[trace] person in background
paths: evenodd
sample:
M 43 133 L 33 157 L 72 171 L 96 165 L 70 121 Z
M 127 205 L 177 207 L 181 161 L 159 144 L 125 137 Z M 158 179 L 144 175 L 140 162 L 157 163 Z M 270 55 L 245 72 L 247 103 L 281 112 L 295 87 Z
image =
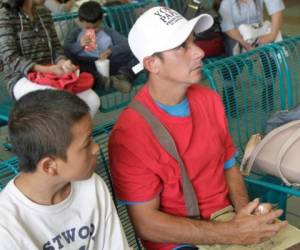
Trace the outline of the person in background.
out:
M 48 89 L 29 93 L 21 98 L 16 102 L 9 119 L 8 131 L 13 149 L 19 159 L 20 174 L 10 181 L 0 193 L 0 249 L 12 250 L 25 249 L 67 249 L 71 250 L 78 249 L 90 250 L 103 249 L 129 250 L 128 244 L 108 189 L 103 180 L 94 172 L 96 168 L 96 160 L 99 153 L 99 146 L 92 139 L 92 121 L 87 104 L 76 96 L 68 92 Z
M 5 80 L 9 92 L 12 97 L 17 100 L 27 93 L 41 89 L 53 88 L 47 85 L 40 85 L 28 80 L 27 76 L 31 72 L 51 73 L 55 75 L 60 76 L 74 72 L 77 68 L 74 64 L 63 55 L 63 50 L 58 40 L 54 27 L 50 12 L 43 6 L 45 0 L 2 0 L 0 3 L 0 53 L 4 68 Z M 92 116 L 94 116 L 99 108 L 100 104 L 100 99 L 93 90 L 88 89 L 76 94 L 81 98 L 89 105 Z
M 62 13 L 67 12 L 69 12 L 71 10 L 75 3 L 75 0 L 65 0 L 67 1 L 61 0 L 45 0 L 44 6 L 48 9 L 54 14 Z
M 259 38 L 258 43 L 260 44 L 264 44 L 273 42 L 277 36 L 281 28 L 283 16 L 283 11 L 285 7 L 282 0 L 222 0 L 220 4 L 219 12 L 221 17 L 221 28 L 223 32 L 227 35 L 225 42 L 225 48 L 227 56 L 233 55 L 233 49 L 238 42 L 244 49 L 249 50 L 253 49 L 252 45 L 244 41 L 238 29 L 239 25 L 244 24 L 262 24 L 263 20 L 263 16 L 264 6 L 265 4 L 268 13 L 271 17 L 272 24 L 270 33 L 263 36 Z
M 219 7 L 219 13 L 221 17 L 221 28 L 225 35 L 224 43 L 226 56 L 232 56 L 235 51 L 248 51 L 254 49 L 256 45 L 261 45 L 274 42 L 281 28 L 283 17 L 283 11 L 285 7 L 282 0 L 221 0 Z M 236 105 L 237 94 L 236 90 L 237 86 L 236 78 L 242 70 L 243 65 L 233 64 L 235 65 L 229 63 L 222 71 L 225 86 L 223 98 L 227 108 L 226 110 L 227 114 L 233 117 L 237 117 L 237 103 Z M 259 53 L 262 61 L 269 62 L 271 64 L 262 64 L 263 68 L 264 76 L 267 80 L 267 84 L 262 83 L 262 91 L 261 95 L 262 101 L 262 109 L 268 112 L 273 110 L 273 103 L 274 105 L 273 94 L 274 88 L 272 82 L 272 78 L 276 77 L 277 70 L 274 59 L 266 53 Z M 244 40 L 238 29 L 241 24 L 255 24 L 262 25 L 264 16 L 263 15 L 265 5 L 268 13 L 271 17 L 271 32 L 260 37 L 255 44 L 250 44 Z M 233 73 L 229 74 L 228 68 Z M 225 91 L 227 94 L 227 99 L 225 96 Z
M 88 1 L 81 5 L 78 12 L 79 22 L 80 27 L 76 27 L 67 37 L 65 41 L 65 52 L 76 64 L 80 65 L 80 70 L 89 72 L 93 74 L 101 88 L 108 89 L 110 85 L 122 92 L 129 92 L 131 89 L 131 85 L 134 78 L 134 75 L 131 68 L 137 62 L 130 50 L 127 39 L 116 31 L 104 26 L 103 21 L 103 13 L 100 3 L 93 1 Z M 98 72 L 95 65 L 95 61 L 101 59 L 99 60 L 110 59 L 110 79 L 105 78 L 105 76 L 101 76 Z M 95 42 L 86 32 L 87 30 L 95 32 Z M 93 47 L 87 51 L 88 46 Z M 93 46 L 89 46 L 94 42 Z

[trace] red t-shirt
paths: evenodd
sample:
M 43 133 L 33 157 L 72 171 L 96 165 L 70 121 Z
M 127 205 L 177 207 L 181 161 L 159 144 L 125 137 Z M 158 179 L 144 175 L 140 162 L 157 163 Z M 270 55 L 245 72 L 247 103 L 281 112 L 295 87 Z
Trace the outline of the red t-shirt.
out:
M 212 213 L 229 205 L 228 190 L 224 175 L 224 163 L 235 155 L 236 149 L 232 142 L 228 129 L 223 107 L 221 100 L 217 93 L 206 87 L 195 84 L 188 88 L 187 95 L 191 115 L 187 117 L 174 117 L 159 108 L 150 95 L 147 85 L 141 89 L 135 98 L 144 103 L 169 131 L 173 138 L 184 163 L 189 177 L 195 190 L 199 203 L 200 212 L 203 219 L 208 219 Z M 118 199 L 127 202 L 143 202 L 148 201 L 159 195 L 160 199 L 160 211 L 179 216 L 186 216 L 187 212 L 184 202 L 180 171 L 177 161 L 168 154 L 159 144 L 146 121 L 134 109 L 126 108 L 120 116 L 112 132 L 109 143 L 110 164 L 114 186 Z M 146 249 L 171 249 L 177 245 L 173 244 L 144 242 Z

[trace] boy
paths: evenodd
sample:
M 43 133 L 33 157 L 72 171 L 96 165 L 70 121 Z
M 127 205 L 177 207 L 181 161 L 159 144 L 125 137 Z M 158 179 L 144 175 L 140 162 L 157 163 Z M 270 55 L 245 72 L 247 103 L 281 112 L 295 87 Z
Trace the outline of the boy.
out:
M 53 250 L 58 249 L 129 249 L 127 242 L 121 227 L 119 219 L 107 188 L 99 176 L 94 173 L 99 146 L 91 138 L 92 124 L 88 106 L 78 97 L 67 92 L 54 90 L 39 90 L 26 95 L 16 102 L 9 121 L 9 134 L 15 153 L 19 157 L 21 173 L 7 184 L 5 188 L 0 194 L 0 249 L 28 249 L 32 250 L 43 249 Z
M 89 1 L 81 5 L 78 12 L 80 27 L 76 27 L 67 37 L 65 44 L 65 51 L 80 67 L 81 71 L 86 71 L 92 73 L 100 87 L 107 89 L 110 84 L 108 79 L 98 73 L 94 62 L 99 59 L 110 59 L 110 79 L 113 87 L 122 92 L 129 92 L 131 88 L 131 82 L 134 77 L 131 67 L 135 65 L 137 62 L 130 50 L 127 39 L 114 30 L 106 27 L 102 27 L 103 12 L 100 4 L 94 1 Z M 95 40 L 88 34 L 90 31 L 94 32 Z M 94 41 L 97 44 L 93 44 Z

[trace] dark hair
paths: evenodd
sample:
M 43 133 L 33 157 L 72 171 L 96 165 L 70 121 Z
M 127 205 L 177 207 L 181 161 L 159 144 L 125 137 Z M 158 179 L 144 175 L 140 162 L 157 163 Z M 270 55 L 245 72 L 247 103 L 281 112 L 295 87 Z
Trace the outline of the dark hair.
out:
M 18 11 L 22 6 L 24 4 L 25 0 L 2 0 L 1 2 L 4 7 L 11 10 L 16 10 Z
M 72 126 L 89 113 L 89 108 L 85 102 L 75 95 L 64 91 L 54 90 L 40 90 L 29 93 L 18 100 L 15 104 L 9 119 L 8 127 L 10 140 L 12 144 L 13 150 L 19 158 L 20 164 L 20 169 L 25 172 L 35 172 L 38 161 L 47 156 L 58 157 L 66 161 L 66 155 L 67 149 L 71 143 L 73 138 L 71 131 Z
M 85 21 L 91 23 L 95 23 L 103 18 L 103 13 L 101 5 L 97 2 L 93 1 L 90 1 L 83 3 L 80 7 L 78 11 L 78 16 L 80 21 Z

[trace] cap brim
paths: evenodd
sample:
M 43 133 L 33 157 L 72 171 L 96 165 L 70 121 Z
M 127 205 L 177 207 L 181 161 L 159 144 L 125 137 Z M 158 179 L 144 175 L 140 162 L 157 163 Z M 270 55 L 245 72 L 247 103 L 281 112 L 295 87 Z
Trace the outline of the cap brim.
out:
M 214 19 L 208 14 L 202 14 L 186 22 L 179 26 L 176 32 L 176 40 L 175 37 L 170 37 L 170 39 L 165 42 L 165 44 L 155 51 L 153 53 L 161 52 L 173 49 L 183 44 L 193 31 L 196 33 L 199 33 L 204 31 L 208 29 L 213 25 L 214 21 Z M 132 68 L 133 72 L 136 74 L 143 70 L 143 62 L 141 62 L 133 67 Z

